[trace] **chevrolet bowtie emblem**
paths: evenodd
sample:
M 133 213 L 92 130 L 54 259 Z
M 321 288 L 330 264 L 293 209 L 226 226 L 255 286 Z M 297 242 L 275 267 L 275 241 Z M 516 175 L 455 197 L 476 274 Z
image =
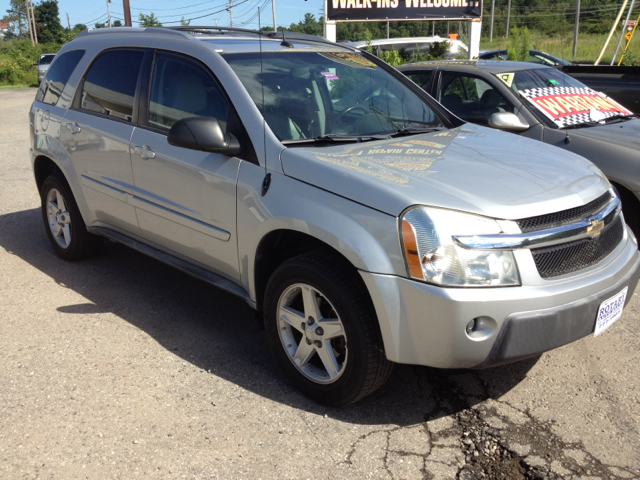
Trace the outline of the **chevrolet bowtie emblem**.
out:
M 593 220 L 592 220 L 590 225 L 587 227 L 586 232 L 588 236 L 594 237 L 598 236 L 601 232 L 602 228 L 604 227 L 604 221 L 596 219 L 595 219 Z

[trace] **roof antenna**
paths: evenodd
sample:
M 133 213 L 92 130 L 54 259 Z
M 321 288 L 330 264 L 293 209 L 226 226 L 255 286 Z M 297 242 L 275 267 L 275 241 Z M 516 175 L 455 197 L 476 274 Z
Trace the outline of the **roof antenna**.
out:
M 282 32 L 283 36 L 283 40 L 280 45 L 285 47 L 292 48 L 293 48 L 293 44 L 292 44 L 286 40 L 284 26 Z
M 271 181 L 271 174 L 267 172 L 267 162 L 266 139 L 266 121 L 264 117 L 265 113 L 265 106 L 264 83 L 263 67 L 262 44 L 261 15 L 260 8 L 258 6 L 258 15 L 259 33 L 260 61 L 261 73 L 262 103 L 263 127 L 263 142 L 264 158 L 265 176 L 262 184 L 261 195 L 265 196 L 269 189 Z

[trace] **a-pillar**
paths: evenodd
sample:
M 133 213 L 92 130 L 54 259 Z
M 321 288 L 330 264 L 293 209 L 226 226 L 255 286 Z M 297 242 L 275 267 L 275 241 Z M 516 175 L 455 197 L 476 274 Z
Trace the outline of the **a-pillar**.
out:
M 481 31 L 482 21 L 469 21 L 468 50 L 468 59 L 473 59 L 479 57 L 479 51 L 481 36 Z

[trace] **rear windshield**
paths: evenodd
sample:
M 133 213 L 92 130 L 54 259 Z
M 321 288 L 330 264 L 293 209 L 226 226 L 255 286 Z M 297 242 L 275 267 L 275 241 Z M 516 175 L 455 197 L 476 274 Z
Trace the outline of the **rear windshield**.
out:
M 51 54 L 49 55 L 44 55 L 40 57 L 39 64 L 42 65 L 47 65 L 51 63 L 55 57 L 55 54 Z
M 263 53 L 261 58 L 259 53 L 226 54 L 222 55 L 237 75 L 264 116 L 270 128 L 280 140 L 296 140 L 331 135 L 372 135 L 394 132 L 403 128 L 442 127 L 442 122 L 425 101 L 404 83 L 360 54 L 348 52 L 303 52 L 288 51 Z M 264 87 L 260 79 L 264 77 Z

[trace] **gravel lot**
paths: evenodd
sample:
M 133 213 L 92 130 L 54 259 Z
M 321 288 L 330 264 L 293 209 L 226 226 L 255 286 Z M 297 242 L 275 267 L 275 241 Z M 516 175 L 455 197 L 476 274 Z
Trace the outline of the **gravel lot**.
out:
M 37 194 L 28 159 L 28 110 L 36 90 L 0 90 L 0 421 L 0 478 L 118 479 L 143 478 L 245 478 L 250 479 L 387 478 L 402 479 L 425 478 L 640 478 L 640 304 L 636 293 L 621 319 L 602 336 L 587 338 L 529 361 L 483 371 L 447 371 L 399 365 L 385 388 L 356 405 L 336 410 L 316 405 L 292 389 L 272 358 L 254 312 L 238 299 L 121 246 L 108 242 L 100 257 L 79 263 L 67 263 L 55 257 L 44 233 Z

